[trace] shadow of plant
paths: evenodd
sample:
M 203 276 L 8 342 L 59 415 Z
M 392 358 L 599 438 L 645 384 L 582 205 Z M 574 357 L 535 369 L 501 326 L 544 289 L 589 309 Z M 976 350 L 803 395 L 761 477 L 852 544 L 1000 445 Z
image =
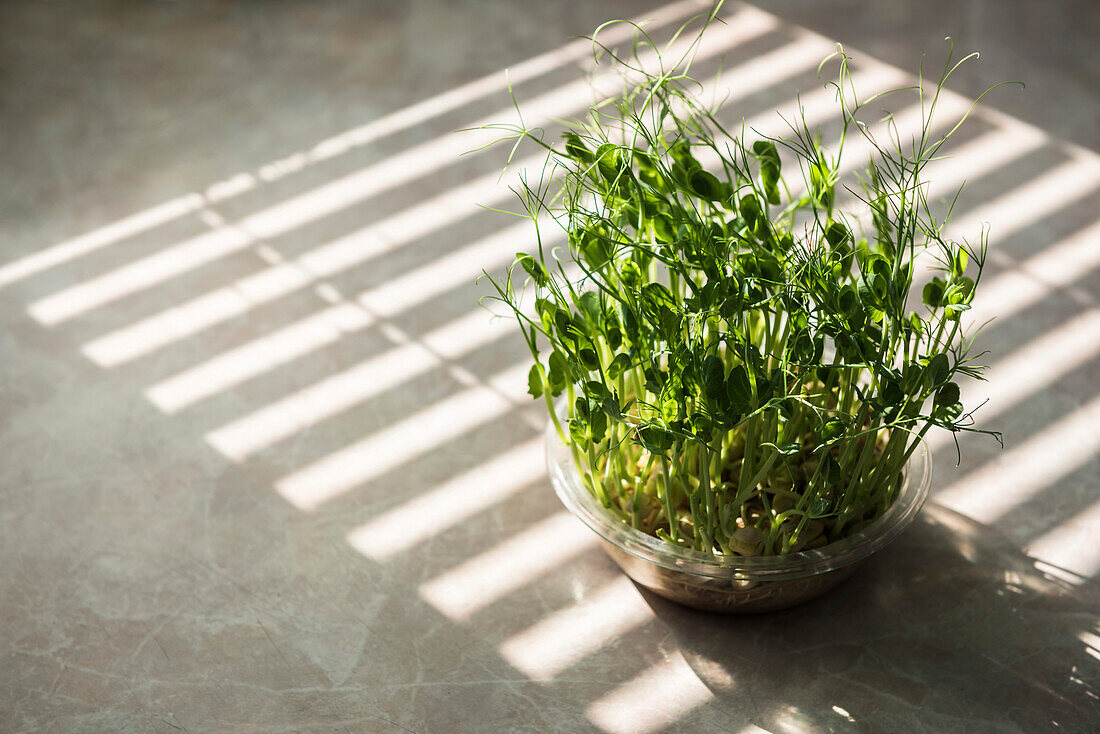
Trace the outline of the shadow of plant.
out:
M 769 731 L 951 731 L 1087 732 L 1100 720 L 1100 670 L 1097 631 L 1100 626 L 1100 588 L 1090 582 L 1076 587 L 1041 572 L 1034 562 L 989 529 L 931 502 L 913 527 L 832 593 L 801 607 L 765 615 L 728 616 L 688 610 L 642 590 L 648 603 L 677 639 L 690 665 L 727 709 L 742 711 Z

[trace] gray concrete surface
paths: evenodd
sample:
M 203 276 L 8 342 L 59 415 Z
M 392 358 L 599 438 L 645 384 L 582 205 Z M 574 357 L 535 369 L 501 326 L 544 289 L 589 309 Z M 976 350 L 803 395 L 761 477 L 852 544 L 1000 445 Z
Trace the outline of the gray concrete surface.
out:
M 1095 3 L 793 3 L 730 6 L 720 35 L 732 100 L 723 114 L 776 123 L 767 110 L 820 88 L 813 69 L 835 39 L 854 49 L 871 85 L 906 79 L 922 49 L 937 57 L 946 33 L 986 55 L 959 77 L 955 104 L 1006 78 L 1029 83 L 994 95 L 933 177 L 945 187 L 968 179 L 955 226 L 968 233 L 991 221 L 994 253 L 977 316 L 996 319 L 977 339 L 990 353 L 990 382 L 967 387 L 968 399 L 992 398 L 982 424 L 1004 431 L 1006 447 L 967 438 L 958 470 L 949 436 L 937 439 L 934 496 L 915 527 L 842 587 L 817 603 L 768 617 L 724 618 L 679 609 L 631 586 L 554 499 L 541 462 L 539 406 L 524 398 L 523 343 L 477 309 L 479 268 L 497 272 L 530 235 L 476 204 L 504 202 L 500 150 L 461 157 L 477 137 L 453 131 L 510 114 L 503 68 L 526 109 L 555 117 L 579 112 L 591 98 L 572 87 L 585 54 L 568 40 L 612 16 L 681 18 L 692 4 L 497 3 L 25 3 L 0 7 L 0 442 L 0 732 L 542 732 L 1095 731 L 1100 717 L 1100 440 L 1100 276 Z

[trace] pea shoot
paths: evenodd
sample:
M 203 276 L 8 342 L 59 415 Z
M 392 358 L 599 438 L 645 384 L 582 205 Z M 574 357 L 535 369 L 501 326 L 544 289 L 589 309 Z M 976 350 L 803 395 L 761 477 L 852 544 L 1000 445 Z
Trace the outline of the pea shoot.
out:
M 516 145 L 528 140 L 546 150 L 545 165 L 535 179 L 525 177 L 516 192 L 537 233 L 552 225 L 566 232 L 569 246 L 518 254 L 506 278 L 490 279 L 497 299 L 511 307 L 534 360 L 528 377 L 531 396 L 544 400 L 560 439 L 570 446 L 586 488 L 621 522 L 678 546 L 716 555 L 775 555 L 821 546 L 859 530 L 889 508 L 905 476 L 905 465 L 933 425 L 953 432 L 978 431 L 960 400 L 959 379 L 983 373 L 963 326 L 986 262 L 988 240 L 984 229 L 974 244 L 949 240 L 943 232 L 950 213 L 937 215 L 921 173 L 963 121 L 938 138 L 931 123 L 944 86 L 958 66 L 950 53 L 933 93 L 920 84 L 888 93 L 917 95 L 922 105 L 923 130 L 908 144 L 892 129 L 885 145 L 858 116 L 885 95 L 860 98 L 852 85 L 851 60 L 841 47 L 821 64 L 840 64 L 833 82 L 842 131 L 831 153 L 803 118 L 788 121 L 789 135 L 770 137 L 724 127 L 714 110 L 697 101 L 699 84 L 689 76 L 692 48 L 667 60 L 643 28 L 637 27 L 634 48 L 622 57 L 592 38 L 598 57 L 606 55 L 623 70 L 624 92 L 591 109 L 588 117 L 556 141 L 522 125 L 502 126 Z M 845 140 L 860 135 L 874 153 L 855 177 L 841 176 Z M 520 305 L 526 290 L 533 289 L 534 310 Z

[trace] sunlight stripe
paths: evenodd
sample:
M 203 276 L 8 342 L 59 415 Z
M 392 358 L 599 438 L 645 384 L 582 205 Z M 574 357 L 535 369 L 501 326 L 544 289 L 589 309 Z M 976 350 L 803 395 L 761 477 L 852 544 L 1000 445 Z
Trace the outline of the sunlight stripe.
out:
M 197 298 L 187 304 L 167 310 L 93 341 L 84 347 L 85 353 L 103 367 L 113 367 L 151 352 L 185 336 L 189 336 L 243 313 L 252 307 L 307 286 L 320 278 L 336 274 L 456 221 L 460 212 L 476 213 L 480 205 L 496 205 L 513 195 L 497 175 L 490 174 L 318 248 L 299 257 L 296 263 L 305 273 L 299 281 L 287 280 L 284 292 L 269 291 L 265 300 L 248 298 L 239 293 L 240 283 Z M 738 72 L 738 95 L 752 93 L 755 84 L 761 84 L 769 79 L 761 65 L 767 66 L 767 74 L 790 73 L 792 65 L 811 66 L 797 42 L 756 60 Z M 542 156 L 535 156 L 516 163 L 514 171 L 541 164 Z M 219 312 L 212 304 L 220 306 Z
M 356 299 L 366 310 L 350 304 L 311 315 L 265 336 L 224 353 L 158 383 L 145 392 L 165 412 L 174 412 L 332 343 L 342 336 L 370 326 L 377 316 L 393 316 L 465 282 L 472 283 L 482 268 L 496 268 L 514 259 L 513 248 L 522 249 L 534 239 L 530 222 L 491 236 L 440 260 L 427 264 L 362 294 Z M 452 330 L 469 328 L 470 349 L 487 342 L 479 336 L 480 326 L 465 316 L 453 322 Z M 352 386 L 336 391 L 322 390 L 321 394 L 348 396 L 359 393 L 356 388 L 371 384 L 352 377 Z M 287 421 L 276 418 L 280 411 L 261 411 L 266 417 L 257 424 L 271 428 L 286 425 Z M 429 343 L 439 342 L 449 331 L 444 327 L 427 338 Z M 316 409 L 326 403 L 315 398 L 308 401 L 314 408 L 315 420 L 324 415 Z M 340 315 L 350 308 L 361 311 L 360 318 L 350 320 Z M 283 344 L 284 354 L 273 354 L 273 344 Z M 257 438 L 264 432 L 245 429 L 244 433 Z M 481 320 L 487 322 L 491 314 L 480 309 Z M 235 424 L 257 423 L 245 417 Z M 268 355 L 261 360 L 249 355 Z M 231 440 L 227 445 L 242 445 Z M 272 436 L 283 435 L 278 430 Z M 296 406 L 291 413 L 300 412 Z
M 426 542 L 491 507 L 496 506 L 545 475 L 543 439 L 539 437 L 528 441 L 428 491 L 422 493 L 351 531 L 347 536 L 348 543 L 361 553 L 376 561 L 383 561 Z
M 452 621 L 465 621 L 474 614 L 582 553 L 596 547 L 597 536 L 568 512 L 561 511 L 509 538 L 420 586 L 419 596 Z
M 1096 578 L 1100 573 L 1100 542 L 1097 537 L 1097 530 L 1100 526 L 1100 502 L 1095 502 L 1087 507 L 1074 513 L 1071 517 L 1026 544 L 1025 550 L 1031 557 L 1066 570 L 1085 578 Z M 1100 494 L 1100 481 L 1093 486 Z
M 1100 450 L 1100 433 L 1095 429 L 1100 423 L 1100 396 L 1094 396 L 1092 400 L 1076 409 L 1057 422 L 974 470 L 934 495 L 938 502 L 979 522 L 994 523 L 1088 461 L 1093 461 Z
M 82 235 L 26 256 L 0 267 L 0 288 L 12 283 L 149 230 L 167 222 L 198 210 L 203 206 L 203 197 L 196 193 L 188 194 L 134 214 Z
M 970 234 L 979 230 L 985 222 L 994 222 L 990 238 L 1003 239 L 1075 202 L 1095 195 L 1100 184 L 1100 156 L 1087 153 L 1075 153 L 1071 160 L 1035 177 L 1004 195 L 984 204 L 963 218 L 952 222 L 949 231 Z
M 1046 333 L 993 363 L 985 373 L 983 381 L 968 381 L 963 384 L 961 402 L 973 409 L 988 399 L 988 408 L 981 409 L 976 415 L 980 427 L 995 427 L 995 419 L 1009 414 L 1011 410 L 1028 398 L 1054 385 L 1063 377 L 1100 355 L 1100 309 L 1094 308 L 1074 317 L 1054 330 Z M 946 431 L 937 431 L 927 436 L 927 441 L 932 450 L 950 444 L 953 435 Z
M 484 97 L 507 91 L 509 84 L 513 87 L 553 71 L 571 62 L 579 61 L 592 54 L 592 43 L 581 38 L 549 52 L 528 59 L 507 68 L 453 88 L 367 123 L 321 141 L 309 149 L 291 154 L 260 168 L 257 176 L 265 181 L 273 181 L 317 162 L 326 160 L 471 104 Z M 681 0 L 655 9 L 630 21 L 652 30 L 686 18 L 709 7 L 705 0 Z M 600 36 L 600 42 L 614 44 L 629 40 L 634 29 L 625 24 L 608 27 Z
M 640 596 L 630 580 L 622 575 L 588 594 L 574 604 L 541 619 L 532 626 L 509 638 L 498 647 L 498 653 L 515 668 L 530 678 L 538 680 L 551 679 L 579 661 L 604 647 L 618 637 L 654 618 L 653 612 Z
M 514 196 L 497 174 L 490 174 L 474 180 L 311 251 L 290 262 L 281 263 L 105 335 L 84 345 L 83 352 L 101 367 L 116 367 L 248 312 L 254 308 L 307 288 L 322 278 L 387 254 L 423 236 L 480 211 L 479 205 L 494 205 Z M 521 162 L 530 165 L 542 161 L 540 156 Z M 508 231 L 520 231 L 518 226 Z
M 481 309 L 475 309 L 424 336 L 390 349 L 252 412 L 206 434 L 206 441 L 226 457 L 238 462 L 285 438 L 446 364 L 446 360 L 459 357 L 510 333 L 515 325 L 501 320 L 493 320 L 489 313 Z M 187 394 L 188 400 L 204 389 L 202 380 L 188 377 L 188 381 L 198 387 Z M 238 369 L 235 378 L 249 377 Z M 208 389 L 224 389 L 224 383 Z
M 691 669 L 680 653 L 676 652 L 672 658 L 655 664 L 637 676 L 619 686 L 587 707 L 585 716 L 600 730 L 609 734 L 651 734 L 665 729 L 715 697 Z
M 355 304 L 344 303 L 334 306 L 242 346 L 225 352 L 195 368 L 160 382 L 145 391 L 146 397 L 162 411 L 171 414 L 227 389 L 257 375 L 262 374 L 335 342 L 348 334 L 361 331 L 374 323 L 373 317 Z
M 254 239 L 239 229 L 224 227 L 191 238 L 155 254 L 77 284 L 45 298 L 37 300 L 28 307 L 28 313 L 42 325 L 52 326 L 123 297 L 157 285 L 169 279 L 226 256 L 246 249 L 254 243 Z
M 1045 248 L 1023 261 L 1013 265 L 1007 270 L 982 283 L 975 296 L 972 310 L 978 319 L 992 317 L 1005 318 L 1033 305 L 1056 290 L 1072 287 L 1073 283 L 1100 267 L 1100 221 L 1096 221 L 1066 238 Z
M 505 414 L 516 407 L 513 402 L 525 394 L 529 365 L 525 362 L 498 373 L 486 381 L 488 385 L 478 385 L 444 399 L 276 481 L 275 490 L 300 510 L 309 511 L 385 473 Z

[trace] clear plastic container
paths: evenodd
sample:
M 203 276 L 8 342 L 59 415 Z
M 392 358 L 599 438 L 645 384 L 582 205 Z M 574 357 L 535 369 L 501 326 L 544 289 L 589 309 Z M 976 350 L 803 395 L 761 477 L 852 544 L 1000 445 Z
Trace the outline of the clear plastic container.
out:
M 678 547 L 639 531 L 611 516 L 582 484 L 568 446 L 563 445 L 551 424 L 545 434 L 547 463 L 552 484 L 562 504 L 600 537 L 606 551 L 631 579 L 662 597 L 694 608 L 722 612 L 767 612 L 790 607 L 817 597 L 850 576 L 860 563 L 892 541 L 914 520 L 930 492 L 932 465 L 928 447 L 922 444 L 910 459 L 902 486 L 893 504 L 883 515 L 857 533 L 819 548 L 778 556 L 716 556 Z

